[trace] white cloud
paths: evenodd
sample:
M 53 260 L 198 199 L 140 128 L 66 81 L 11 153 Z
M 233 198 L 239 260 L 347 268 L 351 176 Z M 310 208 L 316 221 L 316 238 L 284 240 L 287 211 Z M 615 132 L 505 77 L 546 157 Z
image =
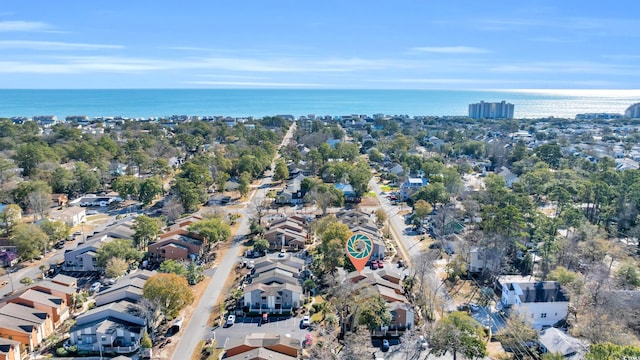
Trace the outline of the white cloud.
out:
M 78 43 L 61 42 L 51 41 L 40 41 L 18 40 L 0 40 L 0 49 L 18 48 L 22 49 L 43 50 L 67 50 L 71 49 L 78 50 L 113 49 L 121 49 L 125 46 L 119 45 L 100 44 Z
M 517 64 L 500 65 L 489 68 L 489 71 L 505 73 L 564 73 L 593 74 L 618 75 L 640 75 L 640 69 L 636 66 L 632 66 L 584 61 L 560 61 L 558 62 L 537 62 Z
M 29 32 L 48 31 L 52 29 L 52 28 L 49 24 L 41 22 L 21 21 L 0 21 L 0 32 Z
M 315 87 L 330 87 L 330 85 L 323 84 L 307 83 L 294 83 L 272 82 L 259 82 L 237 81 L 188 81 L 187 84 L 200 85 L 227 86 L 252 87 L 285 87 L 292 88 Z
M 414 51 L 431 53 L 454 54 L 459 54 L 488 53 L 492 52 L 489 50 L 480 48 L 465 46 L 447 46 L 443 47 L 416 47 L 411 49 Z

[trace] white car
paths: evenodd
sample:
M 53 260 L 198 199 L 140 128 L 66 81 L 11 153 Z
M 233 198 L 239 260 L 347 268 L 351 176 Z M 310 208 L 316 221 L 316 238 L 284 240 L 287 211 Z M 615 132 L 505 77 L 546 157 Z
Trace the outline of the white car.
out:
M 99 291 L 102 285 L 100 282 L 96 282 L 92 284 L 90 288 L 90 292 L 94 293 Z
M 235 322 L 235 315 L 232 314 L 228 316 L 226 323 L 227 326 L 232 326 Z
M 419 343 L 420 347 L 422 350 L 426 350 L 428 348 L 428 344 L 424 336 L 422 335 L 420 335 L 419 338 Z
M 309 327 L 311 323 L 310 322 L 310 317 L 307 315 L 305 315 L 302 319 L 301 326 L 304 328 Z

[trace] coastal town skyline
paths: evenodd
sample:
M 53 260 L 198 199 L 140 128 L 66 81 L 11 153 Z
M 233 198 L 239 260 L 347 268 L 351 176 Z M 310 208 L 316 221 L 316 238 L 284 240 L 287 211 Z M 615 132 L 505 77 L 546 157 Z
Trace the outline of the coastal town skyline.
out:
M 297 88 L 324 89 L 504 89 L 635 89 L 640 78 L 639 54 L 630 44 L 640 36 L 633 17 L 639 5 L 626 1 L 605 4 L 543 1 L 532 4 L 515 4 L 504 1 L 458 3 L 455 9 L 449 4 L 408 1 L 393 4 L 376 1 L 301 3 L 289 1 L 212 3 L 196 0 L 186 5 L 167 1 L 113 2 L 92 5 L 80 2 L 55 3 L 37 2 L 6 4 L 0 15 L 0 36 L 2 88 Z

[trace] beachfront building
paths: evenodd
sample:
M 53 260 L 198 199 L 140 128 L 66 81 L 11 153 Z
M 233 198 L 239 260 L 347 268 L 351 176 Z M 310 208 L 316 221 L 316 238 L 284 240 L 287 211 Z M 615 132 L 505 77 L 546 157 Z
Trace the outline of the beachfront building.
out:
M 510 103 L 506 103 L 505 101 L 499 102 L 486 102 L 482 101 L 479 103 L 469 104 L 469 117 L 473 119 L 513 119 L 514 115 L 514 105 Z
M 640 103 L 635 103 L 627 108 L 625 112 L 625 117 L 630 118 L 640 118 Z

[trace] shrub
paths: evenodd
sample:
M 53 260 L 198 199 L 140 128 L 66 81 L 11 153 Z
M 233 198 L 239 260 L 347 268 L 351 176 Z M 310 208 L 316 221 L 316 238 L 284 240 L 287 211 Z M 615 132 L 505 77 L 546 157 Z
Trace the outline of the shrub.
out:
M 20 280 L 21 285 L 22 284 L 29 285 L 33 283 L 33 280 L 29 277 L 25 277 Z
M 68 355 L 68 351 L 63 347 L 60 347 L 56 349 L 56 355 L 60 357 L 66 357 Z

